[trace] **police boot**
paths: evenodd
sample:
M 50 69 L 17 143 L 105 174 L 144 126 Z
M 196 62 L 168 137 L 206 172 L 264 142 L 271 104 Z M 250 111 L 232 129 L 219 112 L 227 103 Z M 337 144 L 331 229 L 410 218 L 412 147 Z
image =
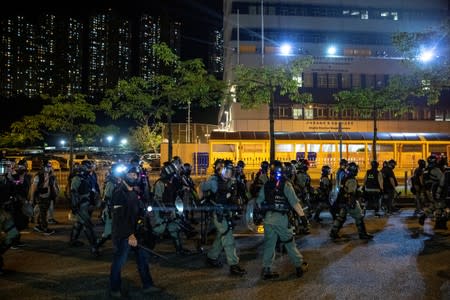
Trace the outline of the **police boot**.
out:
M 303 276 L 304 272 L 306 272 L 308 270 L 308 266 L 309 266 L 307 262 L 303 262 L 301 266 L 296 268 L 296 276 L 299 278 Z
M 230 274 L 233 275 L 237 275 L 242 276 L 246 274 L 247 274 L 246 270 L 239 266 L 241 265 L 237 264 L 235 265 L 230 266 Z
M 174 240 L 175 250 L 176 248 L 176 254 L 182 256 L 191 254 L 191 251 L 187 249 L 183 248 L 180 240 Z
M 77 223 L 73 226 L 71 233 L 69 245 L 70 244 L 71 247 L 80 247 L 84 245 L 84 243 L 78 240 L 79 234 L 80 236 L 81 224 Z
M 207 257 L 207 264 L 211 266 L 212 267 L 217 268 L 221 268 L 223 266 L 222 262 L 217 259 L 214 259 Z
M 365 240 L 369 240 L 373 238 L 373 235 L 367 233 L 366 230 L 364 222 L 363 221 L 358 225 L 357 226 L 359 234 L 359 238 Z
M 318 222 L 318 223 L 322 221 L 322 219 L 320 217 L 320 210 L 317 210 L 314 215 L 313 220 L 314 218 L 314 221 Z
M 96 244 L 98 248 L 102 247 L 106 241 L 110 239 L 111 237 L 110 235 L 106 237 L 101 237 L 99 240 L 98 238 Z
M 308 219 L 307 220 L 306 216 L 300 216 L 300 220 L 303 227 L 304 227 L 303 230 L 303 234 L 307 235 L 310 234 L 309 225 L 310 225 Z
M 279 274 L 276 272 L 271 271 L 271 268 L 265 268 L 264 267 L 262 276 L 264 280 L 270 280 L 279 278 Z
M 330 237 L 335 240 L 335 239 L 339 239 L 341 238 L 339 234 L 338 233 L 338 229 L 332 228 L 332 230 L 330 232 Z

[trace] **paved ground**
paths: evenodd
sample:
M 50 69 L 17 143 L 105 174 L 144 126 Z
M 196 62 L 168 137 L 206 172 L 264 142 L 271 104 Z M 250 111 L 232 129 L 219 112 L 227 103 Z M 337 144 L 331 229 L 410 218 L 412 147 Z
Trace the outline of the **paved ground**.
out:
M 297 237 L 297 244 L 310 266 L 310 270 L 300 279 L 295 278 L 294 269 L 286 255 L 277 255 L 274 268 L 282 275 L 279 280 L 270 282 L 261 280 L 262 236 L 249 234 L 240 226 L 236 237 L 238 252 L 243 266 L 249 271 L 243 278 L 230 277 L 226 266 L 221 269 L 210 269 L 205 264 L 204 253 L 181 258 L 173 254 L 173 246 L 167 241 L 157 245 L 156 250 L 170 258 L 169 262 L 152 258 L 151 271 L 156 284 L 164 290 L 146 298 L 150 299 L 351 299 L 450 299 L 450 231 L 434 231 L 430 221 L 420 231 L 412 209 L 403 209 L 400 214 L 378 219 L 369 213 L 366 222 L 368 231 L 375 234 L 374 240 L 369 242 L 359 240 L 350 217 L 342 231 L 344 241 L 332 242 L 328 237 L 331 221 L 328 215 L 324 215 L 324 224 L 312 223 L 312 235 Z M 67 218 L 68 210 L 57 210 L 57 217 L 62 224 L 54 226 L 56 233 L 48 237 L 35 233 L 23 233 L 23 240 L 27 245 L 19 250 L 9 250 L 5 256 L 7 273 L 0 278 L 0 299 L 108 299 L 108 279 L 112 250 L 110 242 L 107 243 L 100 258 L 91 257 L 87 247 L 70 248 L 67 243 L 71 224 Z M 134 262 L 131 256 L 122 274 L 124 289 L 129 299 L 144 299 Z M 194 250 L 194 245 L 191 241 L 186 245 Z

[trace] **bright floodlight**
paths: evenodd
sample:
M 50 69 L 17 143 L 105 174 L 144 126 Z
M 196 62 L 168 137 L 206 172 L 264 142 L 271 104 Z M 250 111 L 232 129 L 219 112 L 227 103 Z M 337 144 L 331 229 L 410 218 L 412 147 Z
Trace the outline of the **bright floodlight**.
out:
M 64 147 L 64 146 L 66 142 L 65 140 L 61 140 L 60 143 L 63 147 Z
M 120 143 L 122 145 L 126 145 L 128 143 L 127 138 L 126 140 L 125 138 L 121 140 Z
M 107 140 L 109 143 L 112 142 L 113 138 L 113 136 L 107 136 Z
M 432 50 L 423 50 L 420 54 L 419 59 L 423 62 L 428 62 L 433 59 L 434 55 L 434 51 Z
M 329 48 L 328 46 L 327 53 L 329 55 L 335 55 L 337 51 L 336 47 L 332 46 L 330 46 Z
M 280 51 L 281 55 L 286 56 L 291 55 L 292 53 L 292 46 L 289 44 L 284 44 L 280 47 Z

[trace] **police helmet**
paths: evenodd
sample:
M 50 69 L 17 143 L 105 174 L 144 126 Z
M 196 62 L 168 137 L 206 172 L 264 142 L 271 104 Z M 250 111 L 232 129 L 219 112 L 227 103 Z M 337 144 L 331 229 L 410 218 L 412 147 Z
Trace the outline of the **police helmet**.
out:
M 28 164 L 26 159 L 22 159 L 17 163 L 16 167 L 17 171 L 26 171 L 28 167 Z
M 281 162 L 282 161 L 276 160 L 271 163 L 271 176 L 277 180 L 281 180 L 283 177 L 283 166 Z
M 94 165 L 92 161 L 90 160 L 83 160 L 81 163 L 81 165 L 87 167 L 85 168 L 89 170 L 91 169 L 95 166 Z
M 43 159 L 42 162 L 42 170 L 47 173 L 50 173 L 52 170 L 52 166 L 48 159 Z
M 379 166 L 379 165 L 378 161 L 374 160 L 371 161 L 371 166 L 373 169 L 377 169 Z
M 358 165 L 354 162 L 350 162 L 348 165 L 347 170 L 350 176 L 355 176 L 355 178 L 358 172 Z
M 176 174 L 176 170 L 173 164 L 169 164 L 167 165 L 162 167 L 160 175 L 162 179 L 169 179 Z
M 294 166 L 291 162 L 285 162 L 284 165 L 284 174 L 289 178 L 291 178 L 295 173 L 296 175 L 296 170 Z
M 244 161 L 240 160 L 237 162 L 237 167 L 241 168 L 242 170 L 245 166 L 245 165 Z
M 173 164 L 177 171 L 179 171 L 180 170 L 182 165 L 183 165 L 181 158 L 178 156 L 174 156 L 171 162 Z
M 437 161 L 437 157 L 434 155 L 430 155 L 427 159 L 428 167 L 432 167 L 436 165 Z
M 418 166 L 423 169 L 426 167 L 426 161 L 422 159 L 419 159 L 418 162 Z
M 213 165 L 214 171 L 216 173 L 221 172 L 219 171 L 223 168 L 224 162 L 224 160 L 219 158 L 220 159 L 216 159 Z
M 270 166 L 268 162 L 267 161 L 263 161 L 262 163 L 261 161 L 261 170 L 263 173 L 267 173 L 269 169 Z
M 140 164 L 140 157 L 137 155 L 133 155 L 131 159 L 130 158 L 130 163 L 133 164 Z
M 395 168 L 396 164 L 397 164 L 395 160 L 393 159 L 389 160 L 388 163 L 389 167 L 393 168 L 391 169 Z
M 233 163 L 231 160 L 226 160 L 223 162 L 223 166 L 220 171 L 220 175 L 221 175 L 223 179 L 230 179 L 233 175 L 234 168 Z
M 133 186 L 137 185 L 139 181 L 139 177 L 140 171 L 139 173 L 139 168 L 131 164 L 127 166 L 126 174 L 124 178 L 125 181 L 128 185 Z
M 183 171 L 185 175 L 190 176 L 192 170 L 192 166 L 188 163 L 184 163 L 183 166 Z
M 309 168 L 309 161 L 307 159 L 303 159 L 299 161 L 298 167 L 298 171 L 302 172 L 306 172 Z
M 116 163 L 111 166 L 111 174 L 112 176 L 117 178 L 122 177 L 126 174 L 127 168 L 127 166 L 121 163 Z
M 348 161 L 345 159 L 341 159 L 339 165 L 342 167 L 346 168 L 348 165 Z
M 322 176 L 327 176 L 331 173 L 331 169 L 328 165 L 324 165 L 321 170 Z

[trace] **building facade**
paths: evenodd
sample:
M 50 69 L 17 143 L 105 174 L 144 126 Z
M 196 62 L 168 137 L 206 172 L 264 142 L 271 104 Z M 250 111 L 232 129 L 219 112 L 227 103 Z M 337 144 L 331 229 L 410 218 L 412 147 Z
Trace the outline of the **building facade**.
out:
M 321 0 L 317 1 L 299 0 L 250 0 L 246 1 L 224 0 L 224 80 L 232 80 L 234 66 L 241 64 L 254 67 L 259 66 L 289 63 L 290 59 L 309 55 L 313 57 L 313 64 L 301 74 L 301 91 L 313 94 L 313 102 L 306 105 L 297 104 L 285 99 L 275 99 L 275 132 L 280 135 L 298 132 L 314 133 L 359 132 L 364 136 L 373 131 L 373 118 L 369 113 L 364 116 L 353 110 L 344 111 L 340 116 L 335 106 L 333 95 L 341 90 L 357 88 L 381 88 L 387 84 L 390 76 L 408 74 L 409 70 L 402 62 L 401 54 L 392 43 L 392 36 L 398 32 L 421 32 L 441 26 L 448 18 L 448 2 L 444 0 L 419 1 L 383 0 L 372 2 L 353 0 Z M 253 133 L 238 135 L 251 140 L 247 147 L 242 144 L 229 147 L 222 134 L 212 134 L 210 139 L 212 156 L 220 156 L 222 152 L 234 159 L 257 156 L 260 160 L 268 158 L 267 140 L 259 132 L 269 132 L 268 106 L 250 110 L 242 109 L 238 100 L 225 106 L 219 117 L 223 125 L 222 131 L 241 133 Z M 448 152 L 450 125 L 450 93 L 444 93 L 439 105 L 431 107 L 425 106 L 416 107 L 415 111 L 399 116 L 389 111 L 379 117 L 378 131 L 382 133 L 418 134 L 417 140 L 419 145 L 421 134 L 444 134 L 444 141 L 426 149 L 421 146 L 414 150 L 413 160 L 433 152 Z M 283 142 L 278 138 L 276 153 L 283 153 L 283 159 L 296 159 L 296 153 L 324 152 L 320 142 L 306 144 L 301 140 L 285 138 Z M 349 158 L 357 156 L 349 152 L 370 152 L 370 142 L 360 143 L 358 147 L 344 147 L 344 156 Z M 392 144 L 383 156 L 383 149 L 379 149 L 380 159 L 402 157 L 397 152 L 402 147 Z M 448 52 L 448 44 L 442 43 L 447 49 L 440 49 L 443 53 Z M 288 53 L 282 53 L 287 44 Z M 338 151 L 335 146 L 328 148 Z M 243 149 L 249 149 L 247 154 Z

